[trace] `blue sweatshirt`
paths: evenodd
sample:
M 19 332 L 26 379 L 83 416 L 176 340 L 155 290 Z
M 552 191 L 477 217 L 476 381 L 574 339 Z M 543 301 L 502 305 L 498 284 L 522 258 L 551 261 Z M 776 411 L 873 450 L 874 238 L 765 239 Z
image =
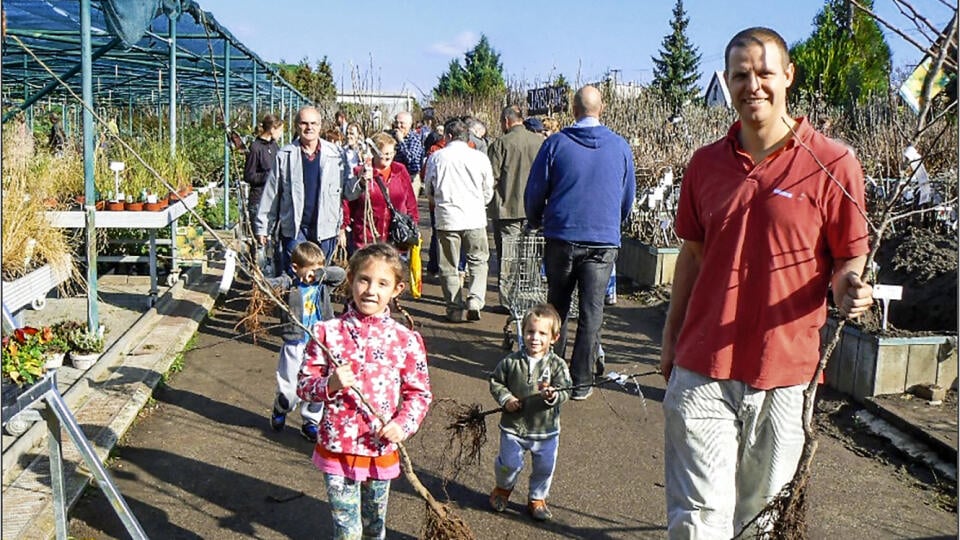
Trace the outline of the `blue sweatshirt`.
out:
M 636 189 L 634 164 L 631 149 L 625 140 L 605 126 L 579 123 L 551 136 L 545 141 L 532 165 L 524 195 L 526 217 L 531 228 L 542 228 L 544 237 L 575 243 L 620 247 L 620 224 L 628 218 L 633 206 Z

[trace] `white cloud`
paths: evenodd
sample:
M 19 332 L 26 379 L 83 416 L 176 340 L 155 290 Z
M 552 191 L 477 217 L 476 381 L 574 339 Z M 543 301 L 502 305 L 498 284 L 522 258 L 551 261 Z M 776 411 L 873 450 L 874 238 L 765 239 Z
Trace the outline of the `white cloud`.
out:
M 479 35 L 471 31 L 463 31 L 450 40 L 442 42 L 436 42 L 429 47 L 429 51 L 436 54 L 448 57 L 458 57 L 475 46 L 479 40 Z

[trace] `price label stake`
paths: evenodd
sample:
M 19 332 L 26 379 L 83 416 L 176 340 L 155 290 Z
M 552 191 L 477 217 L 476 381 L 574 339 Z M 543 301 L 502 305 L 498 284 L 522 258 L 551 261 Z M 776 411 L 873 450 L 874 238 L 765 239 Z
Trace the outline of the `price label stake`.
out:
M 873 298 L 881 300 L 883 305 L 882 312 L 882 329 L 886 330 L 887 326 L 889 306 L 890 302 L 896 300 L 901 300 L 903 287 L 895 285 L 877 284 L 873 286 Z

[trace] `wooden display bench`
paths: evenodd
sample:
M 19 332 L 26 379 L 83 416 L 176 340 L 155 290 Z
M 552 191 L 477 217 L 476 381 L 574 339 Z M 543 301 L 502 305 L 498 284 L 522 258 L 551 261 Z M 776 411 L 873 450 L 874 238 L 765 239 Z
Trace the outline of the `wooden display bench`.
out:
M 169 239 L 163 239 L 161 243 L 169 243 L 171 247 L 172 269 L 167 284 L 171 286 L 177 281 L 179 274 L 179 261 L 176 247 L 177 229 L 177 220 L 197 205 L 199 196 L 195 193 L 191 193 L 181 200 L 170 204 L 167 208 L 159 211 L 96 211 L 94 217 L 96 229 L 140 229 L 149 231 L 149 250 L 147 256 L 98 256 L 97 260 L 103 262 L 148 263 L 151 282 L 149 302 L 151 306 L 155 303 L 158 293 L 157 262 L 156 248 L 158 243 L 157 231 L 169 227 L 170 234 Z M 65 228 L 84 228 L 86 224 L 85 211 L 50 211 L 45 214 L 51 226 Z
M 48 264 L 34 270 L 22 277 L 11 281 L 2 281 L 2 295 L 4 307 L 12 313 L 16 313 L 29 305 L 35 309 L 43 309 L 47 294 L 69 278 L 71 265 L 67 255 L 68 260 L 62 271 L 58 271 Z

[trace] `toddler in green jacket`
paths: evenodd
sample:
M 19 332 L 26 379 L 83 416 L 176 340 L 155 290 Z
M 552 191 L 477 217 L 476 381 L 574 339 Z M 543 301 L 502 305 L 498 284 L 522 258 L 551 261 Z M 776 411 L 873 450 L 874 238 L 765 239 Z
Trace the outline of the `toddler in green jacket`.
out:
M 558 340 L 561 322 L 557 312 L 550 304 L 540 304 L 528 309 L 522 320 L 523 345 L 520 350 L 505 357 L 497 365 L 490 379 L 490 392 L 503 409 L 499 425 L 501 433 L 499 453 L 495 461 L 496 486 L 488 499 L 493 509 L 502 513 L 506 508 L 508 499 L 521 471 L 525 453 L 529 451 L 532 456 L 532 468 L 529 481 L 528 511 L 533 518 L 540 521 L 550 520 L 552 515 L 546 503 L 555 468 L 560 428 L 560 404 L 569 398 L 569 390 L 561 390 L 572 386 L 569 372 L 564 360 L 552 352 L 552 345 Z

